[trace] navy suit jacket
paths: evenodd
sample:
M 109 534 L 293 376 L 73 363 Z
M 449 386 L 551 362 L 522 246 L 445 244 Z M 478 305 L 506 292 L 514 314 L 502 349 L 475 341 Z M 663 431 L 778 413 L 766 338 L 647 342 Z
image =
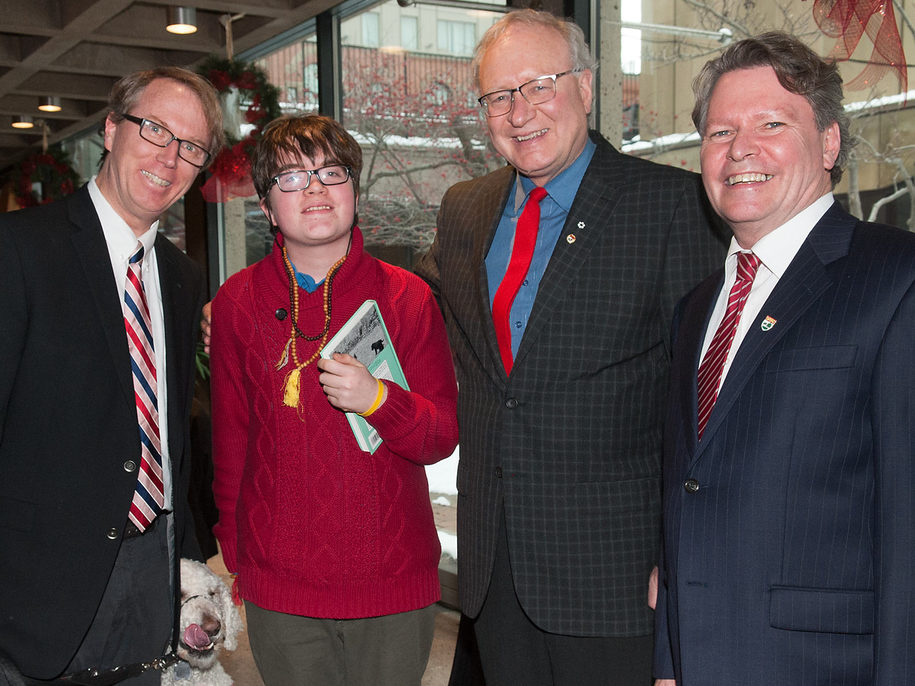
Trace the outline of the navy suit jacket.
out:
M 859 222 L 834 204 L 812 231 L 751 326 L 724 381 L 701 443 L 697 443 L 697 371 L 703 338 L 724 275 L 720 272 L 704 282 L 678 306 L 664 462 L 664 544 L 657 627 L 656 676 L 677 678 L 679 686 L 746 684 L 765 686 L 835 686 L 915 683 L 915 361 L 915 235 L 890 227 Z M 777 321 L 767 330 L 760 325 L 768 315 Z
M 140 451 L 133 386 L 122 309 L 103 232 L 86 187 L 57 203 L 0 216 L 0 655 L 6 653 L 27 676 L 46 679 L 59 675 L 75 653 L 95 614 L 117 555 L 137 477 L 124 463 L 137 460 Z M 187 502 L 189 463 L 188 423 L 194 371 L 193 355 L 204 285 L 199 268 L 160 234 L 155 241 L 165 322 L 169 438 L 177 550 L 186 556 L 199 557 Z

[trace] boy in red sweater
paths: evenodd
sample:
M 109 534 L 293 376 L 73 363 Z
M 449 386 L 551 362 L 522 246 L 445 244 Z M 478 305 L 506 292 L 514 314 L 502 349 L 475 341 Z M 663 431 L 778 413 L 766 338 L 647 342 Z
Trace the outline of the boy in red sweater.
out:
M 457 444 L 456 382 L 442 317 L 428 287 L 416 276 L 375 259 L 365 252 L 356 216 L 362 158 L 360 147 L 338 122 L 319 115 L 277 119 L 266 128 L 255 152 L 253 176 L 262 209 L 277 235 L 271 255 L 228 279 L 214 300 L 212 322 L 212 403 L 215 476 L 213 488 L 220 516 L 214 531 L 245 604 L 252 653 L 267 686 L 296 683 L 420 685 L 433 635 L 434 604 L 440 597 L 437 569 L 440 553 L 423 466 L 447 457 Z M 411 390 L 375 379 L 357 359 L 339 354 L 320 360 L 320 349 L 368 298 L 377 301 Z M 384 440 L 374 454 L 360 451 L 343 411 L 361 413 Z

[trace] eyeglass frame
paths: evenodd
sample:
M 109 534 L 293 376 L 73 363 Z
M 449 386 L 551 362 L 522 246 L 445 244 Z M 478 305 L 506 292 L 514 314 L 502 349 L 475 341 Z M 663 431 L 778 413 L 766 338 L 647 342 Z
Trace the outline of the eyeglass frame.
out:
M 566 75 L 585 71 L 585 68 L 578 67 L 554 74 L 548 74 L 536 77 L 525 82 L 514 88 L 508 89 L 498 89 L 485 94 L 479 97 L 477 101 L 487 117 L 491 118 L 506 115 L 512 111 L 514 103 L 514 93 L 517 92 L 532 106 L 536 106 L 550 101 L 555 98 L 556 92 L 556 83 L 559 77 Z M 524 93 L 522 89 L 535 82 L 544 79 L 551 79 L 553 84 L 552 96 L 546 100 L 538 103 L 532 103 Z M 505 112 L 497 114 L 490 114 L 489 105 L 485 99 L 497 93 L 508 93 L 510 97 L 509 107 Z
M 274 185 L 283 193 L 292 193 L 309 189 L 313 177 L 317 176 L 318 180 L 323 186 L 327 187 L 339 185 L 343 185 L 353 177 L 352 169 L 349 166 L 341 164 L 329 164 L 313 170 L 299 169 L 293 169 L 279 173 L 272 177 L 267 189 L 267 194 Z M 283 189 L 279 184 L 279 177 L 297 173 L 307 173 L 307 181 L 303 187 L 289 190 Z M 338 166 L 346 171 L 346 175 L 343 180 L 336 183 L 326 183 L 320 176 L 320 171 Z
M 163 149 L 168 147 L 174 141 L 179 142 L 178 151 L 178 156 L 186 162 L 200 169 L 205 168 L 212 158 L 212 152 L 195 142 L 190 140 L 178 138 L 172 131 L 165 126 L 153 120 L 139 117 L 125 113 L 119 115 L 124 119 L 138 125 L 139 129 L 139 135 L 143 140 Z M 154 125 L 159 128 L 168 133 L 171 138 L 167 143 L 161 144 L 149 139 L 143 135 L 144 128 L 147 124 Z M 206 153 L 206 157 L 201 164 L 189 160 L 182 155 L 182 149 L 180 145 L 184 143 L 190 144 Z

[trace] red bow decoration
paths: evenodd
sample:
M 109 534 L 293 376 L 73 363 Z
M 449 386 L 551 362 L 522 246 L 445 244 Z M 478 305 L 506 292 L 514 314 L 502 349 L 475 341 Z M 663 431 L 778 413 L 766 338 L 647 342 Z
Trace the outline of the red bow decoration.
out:
M 849 60 L 865 32 L 873 44 L 873 49 L 867 65 L 845 88 L 852 90 L 861 90 L 875 85 L 890 69 L 895 71 L 903 92 L 907 92 L 907 66 L 901 38 L 897 27 L 892 0 L 814 0 L 813 15 L 818 26 L 825 35 L 836 38 L 837 42 L 830 56 L 838 61 Z

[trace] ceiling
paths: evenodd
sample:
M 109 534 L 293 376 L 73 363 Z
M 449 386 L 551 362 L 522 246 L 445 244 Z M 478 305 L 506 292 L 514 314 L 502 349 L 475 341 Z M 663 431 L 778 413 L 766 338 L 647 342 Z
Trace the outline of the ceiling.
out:
M 340 0 L 191 0 L 181 4 L 196 7 L 198 32 L 183 37 L 165 31 L 167 7 L 180 3 L 154 0 L 0 0 L 0 169 L 6 168 L 31 152 L 41 150 L 44 126 L 39 125 L 24 131 L 11 128 L 12 116 L 27 115 L 46 123 L 49 144 L 102 123 L 109 90 L 118 78 L 136 70 L 162 65 L 192 66 L 211 54 L 226 57 L 226 31 L 222 22 L 230 16 L 235 55 L 255 46 L 338 4 Z M 55 114 L 37 110 L 39 96 L 60 96 L 63 109 Z

